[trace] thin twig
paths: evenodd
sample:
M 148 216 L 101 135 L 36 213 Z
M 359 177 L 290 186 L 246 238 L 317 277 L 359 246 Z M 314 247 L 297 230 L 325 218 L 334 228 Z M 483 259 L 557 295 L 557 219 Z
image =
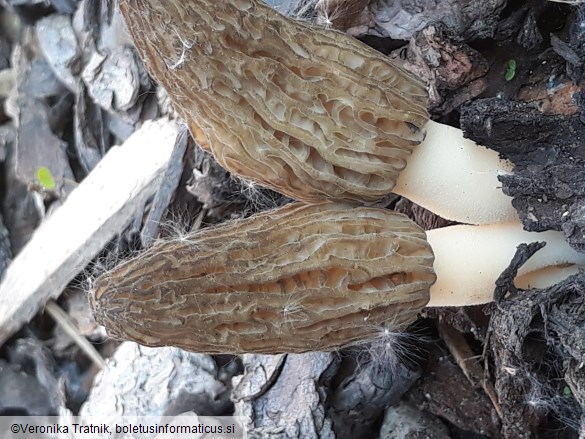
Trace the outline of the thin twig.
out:
M 463 335 L 450 326 L 444 323 L 439 323 L 439 332 L 453 357 L 465 376 L 474 387 L 481 386 L 481 387 L 490 400 L 499 417 L 502 418 L 502 412 L 493 385 L 488 380 L 484 379 L 484 374 L 482 365 L 476 360 L 482 356 L 475 355 L 468 344 Z
M 93 362 L 101 371 L 105 366 L 105 361 L 103 358 L 91 343 L 83 336 L 79 332 L 75 324 L 67 313 L 53 301 L 51 299 L 46 305 L 45 310 L 55 321 L 72 339 L 79 347 Z

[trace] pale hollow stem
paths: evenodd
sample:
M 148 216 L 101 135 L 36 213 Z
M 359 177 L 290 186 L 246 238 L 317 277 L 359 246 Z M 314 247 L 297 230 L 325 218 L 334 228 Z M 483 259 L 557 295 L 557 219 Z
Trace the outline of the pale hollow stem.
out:
M 464 138 L 461 130 L 431 121 L 425 125 L 426 137 L 423 143 L 416 147 L 405 169 L 401 172 L 393 192 L 403 196 L 438 215 L 446 219 L 468 224 L 491 224 L 515 221 L 518 217 L 511 203 L 512 198 L 503 194 L 497 176 L 504 173 L 511 173 L 514 167 L 510 162 L 499 159 L 497 153 Z
M 508 266 L 514 255 L 519 244 L 546 241 L 546 246 L 538 251 L 522 266 L 515 281 L 515 285 L 521 288 L 541 288 L 550 286 L 579 271 L 579 267 L 585 267 L 585 255 L 577 252 L 571 248 L 565 240 L 562 232 L 550 231 L 540 233 L 523 231 L 520 221 L 505 223 L 479 226 L 465 225 L 458 225 L 427 231 L 427 238 L 435 254 L 434 268 L 438 279 L 430 291 L 431 298 L 428 306 L 464 306 L 488 303 L 492 301 L 496 280 Z
M 435 254 L 434 268 L 437 275 L 437 281 L 431 288 L 431 298 L 428 306 L 462 306 L 488 303 L 492 301 L 496 280 L 508 266 L 514 255 L 519 244 L 545 240 L 547 245 L 530 258 L 520 270 L 515 281 L 516 286 L 522 288 L 544 288 L 559 282 L 585 266 L 585 255 L 577 252 L 570 247 L 561 232 L 550 231 L 541 233 L 524 231 L 509 197 L 502 193 L 498 175 L 513 172 L 513 166 L 510 162 L 500 159 L 497 153 L 464 138 L 461 130 L 431 121 L 425 127 L 427 134 L 424 142 L 415 149 L 406 167 L 401 173 L 393 192 L 403 196 L 446 219 L 468 224 L 452 226 L 427 232 L 428 240 Z

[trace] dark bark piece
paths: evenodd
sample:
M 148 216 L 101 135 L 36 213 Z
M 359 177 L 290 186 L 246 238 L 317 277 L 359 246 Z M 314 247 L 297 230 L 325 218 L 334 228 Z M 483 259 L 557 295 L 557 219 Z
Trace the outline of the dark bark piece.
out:
M 406 354 L 402 358 L 402 353 L 415 348 L 412 344 L 412 340 L 407 339 L 400 341 L 401 334 L 396 334 L 396 338 L 389 337 L 387 344 L 375 342 L 367 349 L 371 352 L 364 352 L 356 358 L 349 358 L 345 359 L 339 372 L 334 378 L 329 388 L 330 395 L 328 414 L 333 421 L 337 439 L 349 439 L 361 437 L 373 437 L 378 433 L 380 420 L 386 408 L 397 404 L 402 397 L 420 376 L 421 372 L 419 367 L 408 368 Z
M 190 140 L 189 134 L 185 126 L 180 132 L 178 136 L 166 171 L 163 177 L 161 185 L 150 205 L 150 209 L 146 218 L 140 234 L 141 242 L 143 247 L 149 247 L 154 241 L 158 234 L 162 218 L 170 203 L 179 184 L 183 170 L 184 156 Z
M 583 65 L 585 61 L 585 30 L 583 24 L 585 21 L 585 5 L 581 4 L 574 8 L 574 19 L 569 30 L 569 46 L 574 52 L 580 60 L 580 63 L 576 64 L 569 63 L 566 68 L 568 76 L 576 83 L 580 83 L 584 72 Z
M 268 355 L 244 354 L 241 358 L 246 367 L 246 372 L 243 376 L 236 378 L 231 398 L 235 403 L 244 402 L 249 402 L 264 395 L 279 377 L 288 354 Z
M 565 221 L 562 225 L 562 229 L 568 241 L 573 248 L 585 254 L 585 196 L 580 196 L 573 205 L 569 207 L 567 211 L 563 212 Z M 575 180 L 579 178 L 585 178 L 585 173 L 580 173 L 574 176 Z
M 52 352 L 47 349 L 39 340 L 32 338 L 23 338 L 16 341 L 16 342 L 9 351 L 9 356 L 11 363 L 20 365 L 24 369 L 34 370 L 35 376 L 43 392 L 47 394 L 50 405 L 54 411 L 46 414 L 57 414 L 58 410 L 65 408 L 66 404 L 64 386 L 64 379 L 59 380 L 57 377 L 57 367 Z
M 563 41 L 555 35 L 551 35 L 551 45 L 555 52 L 563 58 L 568 63 L 573 65 L 577 67 L 581 66 L 582 62 L 581 58 L 576 51 L 572 48 L 570 44 Z
M 495 0 L 483 1 L 479 0 L 467 1 L 452 0 L 437 2 L 429 0 L 420 1 L 416 0 L 402 0 L 398 1 L 382 0 L 374 0 L 369 7 L 373 14 L 376 25 L 372 31 L 378 34 L 396 39 L 408 40 L 418 31 L 434 23 L 441 23 L 446 26 L 453 35 L 459 35 L 463 39 L 480 39 L 493 37 L 500 13 L 505 4 L 503 0 Z
M 521 29 L 516 38 L 516 42 L 522 47 L 527 50 L 532 50 L 537 48 L 542 43 L 544 39 L 538 28 L 536 19 L 537 13 L 534 9 L 531 9 L 526 16 Z M 546 5 L 543 1 L 541 5 Z M 538 9 L 542 9 L 542 6 L 539 8 Z
M 518 167 L 513 175 L 503 175 L 498 178 L 503 184 L 504 193 L 515 198 L 512 203 L 519 213 L 525 229 L 529 231 L 564 230 L 570 244 L 577 250 L 583 251 L 579 236 L 574 236 L 573 231 L 579 231 L 581 219 L 578 214 L 584 199 L 585 187 L 581 184 L 585 176 L 585 170 L 581 166 L 573 165 L 568 164 L 551 165 L 538 170 Z
M 2 279 L 5 271 L 7 267 L 11 261 L 12 255 L 12 251 L 9 237 L 9 233 L 4 223 L 3 217 L 0 211 L 0 282 Z
M 462 108 L 460 121 L 461 127 L 467 137 L 478 143 L 496 151 L 505 159 L 510 159 L 515 165 L 542 169 L 560 158 L 567 162 L 571 156 L 575 160 L 585 161 L 585 149 L 581 147 L 582 137 L 584 127 L 579 118 L 543 114 L 535 106 L 528 103 L 508 101 L 497 98 L 478 99 Z
M 72 15 L 76 10 L 79 0 L 49 0 L 54 9 L 59 13 Z
M 40 221 L 41 217 L 41 213 L 35 200 L 36 194 L 29 192 L 28 188 L 20 179 L 16 173 L 16 154 L 15 145 L 16 129 L 10 126 L 4 125 L 2 131 L 2 142 L 6 153 L 5 170 L 3 181 L 6 193 L 2 203 L 2 209 L 6 226 L 9 232 L 9 236 L 13 255 L 15 255 L 22 249 L 33 233 Z
M 518 291 L 514 284 L 514 280 L 517 275 L 518 271 L 531 256 L 547 244 L 543 242 L 536 242 L 528 244 L 520 244 L 517 248 L 515 255 L 509 265 L 499 277 L 496 281 L 496 287 L 494 291 L 494 301 L 497 303 L 501 302 L 508 293 L 516 294 Z
M 546 290 L 531 290 L 525 291 L 521 294 L 516 294 L 502 300 L 499 305 L 493 311 L 490 326 L 492 341 L 503 343 L 507 353 L 521 357 L 523 343 L 530 331 L 530 324 L 536 315 L 540 313 L 542 306 L 553 307 L 563 301 L 567 295 L 585 285 L 585 276 L 575 275 L 568 278 L 564 281 Z M 511 334 L 507 328 L 516 328 Z
M 577 364 L 585 364 L 585 301 L 582 294 L 572 296 L 568 295 L 563 302 L 552 306 L 547 313 L 548 328 L 556 333 L 565 351 L 577 361 Z M 585 398 L 585 388 L 582 393 L 580 398 Z M 580 404 L 585 405 L 585 400 Z
M 34 375 L 23 373 L 23 371 L 0 358 L 0 413 L 4 413 L 7 409 L 20 409 L 24 415 L 37 416 L 46 415 L 50 413 L 56 413 L 58 407 L 54 407 L 51 403 L 48 393 L 39 391 L 40 384 Z
M 494 37 L 496 41 L 501 42 L 505 45 L 516 44 L 525 51 L 536 52 L 545 48 L 548 43 L 548 39 L 551 32 L 563 27 L 566 17 L 571 10 L 566 7 L 559 5 L 566 2 L 541 2 L 537 0 L 530 0 L 519 3 L 508 3 L 505 13 L 507 13 L 507 17 L 498 22 L 496 31 Z
M 319 383 L 322 376 L 336 364 L 336 355 L 332 353 L 308 353 L 306 354 L 288 354 L 277 378 L 273 378 L 273 373 L 278 373 L 281 357 L 253 355 L 244 357 L 244 365 L 247 371 L 246 375 L 252 374 L 265 377 L 261 382 L 274 381 L 268 390 L 259 392 L 258 384 L 250 387 L 248 379 L 244 377 L 234 377 L 234 392 L 241 398 L 236 403 L 235 416 L 246 416 L 248 438 L 313 438 L 332 439 L 336 438 L 331 420 L 326 413 L 324 390 Z M 270 375 L 263 373 L 264 361 L 268 362 L 268 371 L 272 371 Z M 244 383 L 250 394 L 239 386 Z M 251 398 L 252 394 L 259 396 Z
M 527 4 L 522 7 L 514 11 L 507 17 L 499 21 L 496 26 L 496 31 L 493 38 L 497 41 L 506 41 L 514 38 L 522 27 L 530 6 Z
M 477 142 L 497 151 L 516 165 L 513 175 L 500 175 L 504 193 L 513 197 L 513 204 L 519 214 L 525 229 L 529 231 L 563 230 L 571 246 L 579 251 L 585 251 L 585 245 L 580 231 L 584 228 L 582 212 L 585 208 L 585 166 L 585 149 L 582 144 L 585 126 L 577 115 L 570 117 L 544 114 L 532 105 L 493 98 L 480 100 L 464 107 L 461 112 L 461 125 L 467 136 Z
M 254 183 L 245 181 L 233 176 L 219 165 L 215 160 L 212 155 L 197 147 L 193 150 L 195 156 L 192 179 L 188 182 L 187 191 L 197 199 L 208 212 L 209 217 L 218 218 L 226 217 L 230 214 L 237 214 L 242 212 L 253 212 L 281 206 L 287 203 L 290 199 L 274 191 L 261 187 Z
M 547 411 L 551 411 L 559 418 L 578 423 L 581 415 L 579 407 L 570 401 L 566 404 L 556 404 L 554 398 L 563 393 L 562 371 L 568 372 L 582 361 L 583 343 L 582 323 L 585 318 L 584 296 L 582 292 L 585 287 L 585 275 L 575 275 L 548 289 L 524 291 L 501 301 L 493 311 L 489 332 L 490 336 L 489 350 L 494 361 L 495 388 L 502 406 L 502 432 L 505 438 L 532 438 L 539 426 L 546 419 Z M 585 396 L 581 392 L 574 398 L 581 402 Z M 565 349 L 554 349 L 561 344 Z M 579 357 L 574 360 L 574 353 Z
M 582 364 L 577 361 L 570 361 L 564 378 L 572 394 L 579 404 L 582 410 L 580 425 L 580 439 L 585 438 L 585 369 Z
M 76 100 L 74 110 L 74 126 L 75 148 L 79 162 L 86 174 L 90 172 L 97 164 L 105 154 L 108 143 L 108 135 L 101 109 L 89 99 L 85 85 L 79 81 L 79 92 L 76 96 Z

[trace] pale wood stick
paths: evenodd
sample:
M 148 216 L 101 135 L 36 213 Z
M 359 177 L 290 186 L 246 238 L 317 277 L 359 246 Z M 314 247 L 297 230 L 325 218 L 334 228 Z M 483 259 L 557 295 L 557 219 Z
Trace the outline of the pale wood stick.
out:
M 49 299 L 57 298 L 64 288 L 89 261 L 118 233 L 128 224 L 136 210 L 157 191 L 172 153 L 179 131 L 177 123 L 164 119 L 147 122 L 121 146 L 113 147 L 97 166 L 70 195 L 61 207 L 43 222 L 25 247 L 9 266 L 0 287 L 0 345 L 38 312 Z

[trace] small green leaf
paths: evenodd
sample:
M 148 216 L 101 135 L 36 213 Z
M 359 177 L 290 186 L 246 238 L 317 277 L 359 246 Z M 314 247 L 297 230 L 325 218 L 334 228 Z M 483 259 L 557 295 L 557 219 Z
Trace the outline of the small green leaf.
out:
M 570 390 L 569 386 L 565 386 L 563 389 L 563 396 L 566 398 L 572 398 L 573 396 L 571 389 Z
M 54 178 L 50 170 L 46 167 L 40 167 L 37 171 L 37 177 L 42 187 L 47 190 L 51 190 L 55 189 L 56 185 Z
M 517 65 L 516 61 L 513 59 L 509 59 L 506 64 L 506 68 L 505 77 L 506 81 L 510 81 L 515 77 L 515 73 Z

